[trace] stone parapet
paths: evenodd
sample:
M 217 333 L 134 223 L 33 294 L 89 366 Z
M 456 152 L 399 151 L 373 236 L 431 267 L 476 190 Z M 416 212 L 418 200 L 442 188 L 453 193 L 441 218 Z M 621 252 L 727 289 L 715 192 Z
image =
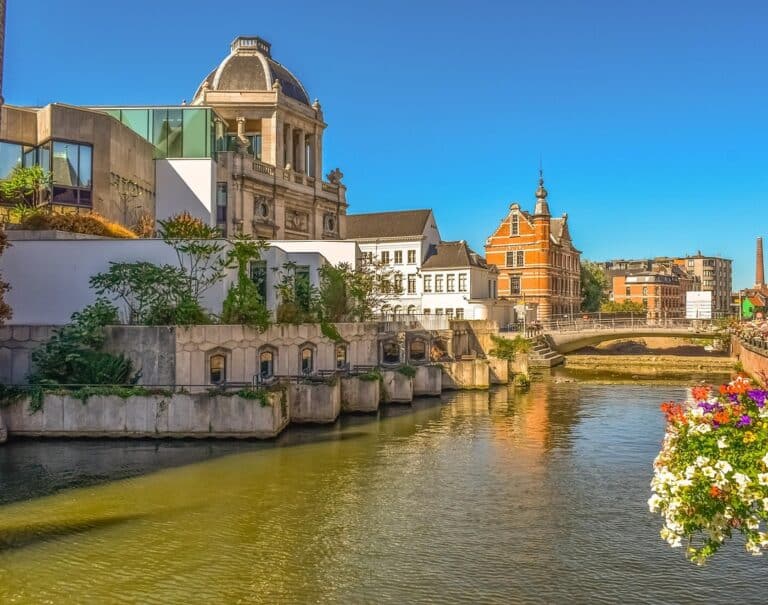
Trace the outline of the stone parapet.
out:
M 17 401 L 0 409 L 0 420 L 4 420 L 9 436 L 52 437 L 110 437 L 157 438 L 180 437 L 215 438 L 271 438 L 279 434 L 288 425 L 289 417 L 284 394 L 281 390 L 267 393 L 265 406 L 260 399 L 246 399 L 239 396 L 180 394 L 137 396 L 123 398 L 116 396 L 91 396 L 85 401 L 69 395 L 46 394 L 41 410 L 32 413 L 27 399 Z

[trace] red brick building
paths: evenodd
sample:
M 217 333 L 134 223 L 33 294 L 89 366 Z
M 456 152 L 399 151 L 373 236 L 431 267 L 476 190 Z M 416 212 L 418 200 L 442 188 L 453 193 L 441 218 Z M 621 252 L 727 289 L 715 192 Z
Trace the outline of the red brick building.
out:
M 499 271 L 498 286 L 498 296 L 529 305 L 536 305 L 538 319 L 547 320 L 578 313 L 581 305 L 580 278 L 580 251 L 573 246 L 568 228 L 567 213 L 555 219 L 550 214 L 547 198 L 548 193 L 544 186 L 543 176 L 540 175 L 539 186 L 536 192 L 536 204 L 533 214 L 523 210 L 519 204 L 514 203 L 495 231 L 486 241 L 485 251 L 487 264 L 496 265 Z

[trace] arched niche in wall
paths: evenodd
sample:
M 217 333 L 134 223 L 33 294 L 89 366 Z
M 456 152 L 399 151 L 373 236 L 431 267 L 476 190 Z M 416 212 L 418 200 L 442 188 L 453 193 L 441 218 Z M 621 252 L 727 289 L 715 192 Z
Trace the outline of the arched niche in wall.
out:
M 383 365 L 395 365 L 401 363 L 401 346 L 397 339 L 393 338 L 389 338 L 380 342 L 380 360 Z
M 231 379 L 228 374 L 231 363 L 231 351 L 227 349 L 218 347 L 207 352 L 205 358 L 205 369 L 204 376 L 206 376 L 208 384 L 217 385 L 222 385 Z
M 274 347 L 268 345 L 264 345 L 258 349 L 258 374 L 260 380 L 269 380 L 275 377 L 278 355 L 278 350 Z
M 310 375 L 316 372 L 317 354 L 316 346 L 312 343 L 308 342 L 299 346 L 299 373 L 302 375 Z

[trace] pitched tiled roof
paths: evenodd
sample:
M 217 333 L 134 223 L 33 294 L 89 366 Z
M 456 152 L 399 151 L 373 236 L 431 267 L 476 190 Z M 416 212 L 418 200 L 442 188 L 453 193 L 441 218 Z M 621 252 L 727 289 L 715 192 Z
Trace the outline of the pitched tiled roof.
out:
M 431 210 L 428 209 L 347 215 L 347 239 L 364 239 L 389 238 L 419 236 L 423 234 Z
M 472 267 L 489 268 L 484 258 L 473 251 L 469 248 L 465 241 L 446 242 L 438 243 L 436 253 L 429 257 L 422 265 L 422 269 L 436 269 L 459 268 Z

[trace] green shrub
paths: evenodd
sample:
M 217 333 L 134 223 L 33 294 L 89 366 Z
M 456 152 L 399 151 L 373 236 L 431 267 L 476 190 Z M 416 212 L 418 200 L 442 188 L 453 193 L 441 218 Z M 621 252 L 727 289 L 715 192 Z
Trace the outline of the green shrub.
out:
M 44 386 L 74 384 L 134 384 L 140 378 L 140 373 L 133 374 L 132 362 L 123 355 L 114 355 L 100 351 L 104 341 L 104 326 L 118 323 L 117 309 L 109 302 L 99 298 L 97 302 L 72 315 L 71 322 L 55 331 L 49 341 L 34 350 L 31 356 L 35 369 L 29 377 L 29 383 Z
M 401 374 L 407 377 L 411 378 L 415 377 L 416 373 L 416 368 L 410 365 L 402 365 L 396 370 Z
M 505 338 L 491 335 L 491 339 L 495 346 L 489 350 L 489 355 L 504 360 L 514 360 L 518 353 L 528 353 L 531 349 L 531 342 L 525 338 L 519 335 L 512 339 Z

